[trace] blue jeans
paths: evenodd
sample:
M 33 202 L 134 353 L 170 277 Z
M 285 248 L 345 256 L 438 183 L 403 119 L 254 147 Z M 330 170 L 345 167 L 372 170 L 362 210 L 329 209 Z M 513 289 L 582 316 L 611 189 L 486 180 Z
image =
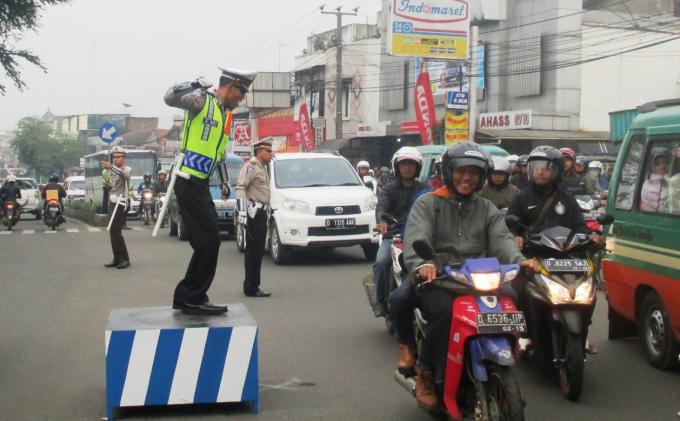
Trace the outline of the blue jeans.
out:
M 391 246 L 392 240 L 383 239 L 379 247 L 373 267 L 373 278 L 376 285 L 376 301 L 385 307 L 389 292 L 389 276 L 392 264 L 391 253 Z
M 416 304 L 415 293 L 415 289 L 408 276 L 404 276 L 402 284 L 392 292 L 389 299 L 390 304 L 391 316 L 396 339 L 398 343 L 406 345 L 411 345 L 415 344 L 415 340 L 413 326 L 414 311 Z

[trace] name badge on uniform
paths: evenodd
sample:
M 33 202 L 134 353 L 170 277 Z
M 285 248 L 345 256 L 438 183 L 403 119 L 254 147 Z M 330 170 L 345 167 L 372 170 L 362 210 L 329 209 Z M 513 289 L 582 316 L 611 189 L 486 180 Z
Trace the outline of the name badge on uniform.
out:
M 248 165 L 246 171 L 248 172 L 246 173 L 251 173 L 253 171 L 253 167 L 250 165 Z
M 563 215 L 565 212 L 565 206 L 560 202 L 558 202 L 555 207 L 555 210 L 556 214 L 561 215 Z

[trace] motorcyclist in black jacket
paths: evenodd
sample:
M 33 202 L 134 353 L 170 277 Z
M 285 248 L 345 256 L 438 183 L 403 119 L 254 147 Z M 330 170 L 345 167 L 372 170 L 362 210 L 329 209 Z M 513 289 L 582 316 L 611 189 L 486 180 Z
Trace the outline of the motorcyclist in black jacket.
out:
M 22 198 L 21 193 L 20 187 L 16 184 L 16 176 L 10 174 L 3 185 L 0 189 L 0 205 L 4 205 L 5 202 L 10 201 L 16 201 L 16 199 Z
M 156 182 L 152 185 L 152 190 L 155 195 L 162 193 L 166 193 L 168 184 L 166 171 L 160 170 L 158 174 Z

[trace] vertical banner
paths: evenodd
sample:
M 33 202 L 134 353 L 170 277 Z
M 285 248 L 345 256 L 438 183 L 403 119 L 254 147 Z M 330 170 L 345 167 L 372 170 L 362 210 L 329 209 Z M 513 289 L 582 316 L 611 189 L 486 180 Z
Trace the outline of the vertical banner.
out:
M 447 109 L 446 113 L 445 128 L 445 143 L 448 145 L 454 144 L 460 142 L 467 141 L 469 137 L 469 115 L 468 111 L 460 111 L 452 109 Z
M 435 122 L 435 109 L 428 71 L 422 71 L 419 76 L 415 87 L 414 100 L 416 119 L 419 125 L 420 132 L 423 145 L 428 145 L 433 144 L 433 126 Z
M 240 146 L 249 147 L 251 143 L 252 139 L 252 130 L 251 125 L 249 120 L 240 119 L 234 120 L 233 129 L 233 133 L 232 137 L 233 141 Z
M 316 143 L 306 102 L 304 102 L 300 105 L 299 116 L 299 124 L 301 139 L 301 143 L 303 143 L 306 151 L 308 152 L 316 150 Z

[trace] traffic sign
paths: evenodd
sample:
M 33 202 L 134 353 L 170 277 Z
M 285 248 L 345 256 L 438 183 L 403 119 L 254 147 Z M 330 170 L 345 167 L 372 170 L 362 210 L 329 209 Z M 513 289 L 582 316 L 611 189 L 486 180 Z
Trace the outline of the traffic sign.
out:
M 449 91 L 447 94 L 447 108 L 452 109 L 467 109 L 469 105 L 469 96 L 467 92 Z
M 99 138 L 105 143 L 109 144 L 115 141 L 118 136 L 118 131 L 115 125 L 112 123 L 106 122 L 108 123 L 103 123 L 100 127 L 98 131 Z

